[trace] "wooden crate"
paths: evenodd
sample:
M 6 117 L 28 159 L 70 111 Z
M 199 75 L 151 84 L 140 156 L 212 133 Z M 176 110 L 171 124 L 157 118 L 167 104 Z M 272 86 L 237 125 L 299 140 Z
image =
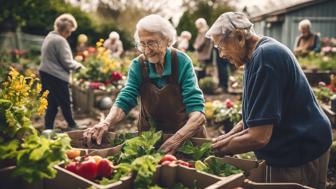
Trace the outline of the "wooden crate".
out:
M 119 90 L 115 90 L 107 92 L 107 91 L 98 90 L 89 88 L 90 89 L 85 89 L 76 85 L 71 85 L 72 98 L 73 104 L 75 109 L 81 111 L 79 112 L 87 113 L 91 116 L 96 116 L 97 112 L 95 109 L 96 105 L 96 104 L 101 98 L 106 96 L 111 97 L 113 101 L 114 100 L 118 94 Z
M 332 74 L 336 74 L 336 71 L 332 71 L 312 70 L 303 70 L 310 84 L 310 85 L 315 86 L 321 81 L 326 83 L 330 83 L 330 75 Z

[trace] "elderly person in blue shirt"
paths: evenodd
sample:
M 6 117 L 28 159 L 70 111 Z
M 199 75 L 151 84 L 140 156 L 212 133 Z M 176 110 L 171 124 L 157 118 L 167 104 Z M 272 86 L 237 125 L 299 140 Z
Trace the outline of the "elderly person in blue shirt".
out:
M 150 15 L 141 19 L 136 26 L 136 31 L 134 36 L 139 50 L 142 54 L 133 60 L 129 70 L 126 86 L 122 89 L 117 98 L 115 103 L 105 120 L 92 128 L 87 129 L 84 136 L 89 144 L 93 139 L 100 145 L 102 136 L 108 129 L 113 127 L 117 122 L 121 121 L 130 110 L 137 105 L 137 97 L 140 97 L 141 105 L 141 110 L 139 118 L 138 127 L 139 131 L 143 131 L 148 130 L 153 127 L 164 132 L 174 134 L 161 146 L 161 150 L 167 153 L 173 153 L 183 141 L 193 136 L 206 137 L 205 129 L 203 125 L 205 121 L 204 110 L 204 97 L 197 83 L 197 79 L 192 64 L 191 60 L 186 54 L 170 47 L 175 41 L 176 31 L 168 21 L 157 15 Z
M 229 12 L 221 15 L 207 32 L 207 36 L 212 38 L 222 57 L 227 59 L 238 67 L 245 66 L 242 114 L 242 120 L 229 132 L 215 139 L 212 148 L 220 155 L 233 154 L 254 151 L 258 159 L 265 159 L 269 169 L 268 179 L 272 182 L 294 182 L 318 188 L 325 188 L 329 151 L 332 140 L 331 127 L 329 120 L 318 104 L 312 90 L 293 53 L 285 46 L 274 39 L 255 35 L 252 29 L 252 24 L 243 13 Z

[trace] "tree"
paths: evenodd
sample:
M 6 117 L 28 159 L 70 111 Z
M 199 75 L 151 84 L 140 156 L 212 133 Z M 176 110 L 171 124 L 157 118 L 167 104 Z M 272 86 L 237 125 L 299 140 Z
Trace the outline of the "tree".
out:
M 225 0 L 215 0 L 209 1 L 205 0 L 201 0 L 197 2 L 190 0 L 184 0 L 182 5 L 185 10 L 186 10 L 182 16 L 179 23 L 177 27 L 177 33 L 179 34 L 184 30 L 188 31 L 192 33 L 192 38 L 191 42 L 193 42 L 197 35 L 197 30 L 195 26 L 195 21 L 199 18 L 203 18 L 207 21 L 209 26 L 222 14 L 226 12 L 232 11 L 235 9 L 229 5 L 229 1 Z

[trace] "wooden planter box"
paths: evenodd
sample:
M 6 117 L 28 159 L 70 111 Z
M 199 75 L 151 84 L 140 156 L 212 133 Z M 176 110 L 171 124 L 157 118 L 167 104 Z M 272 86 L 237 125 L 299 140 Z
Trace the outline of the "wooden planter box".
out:
M 309 82 L 312 86 L 316 86 L 321 81 L 326 83 L 330 83 L 330 75 L 332 74 L 336 74 L 336 71 L 332 70 L 333 71 L 329 71 L 313 70 L 303 70 Z
M 237 180 L 232 180 L 231 182 L 227 183 L 228 186 L 229 184 L 231 188 L 225 187 L 228 189 L 237 188 L 241 187 L 244 189 L 313 189 L 313 188 L 296 183 L 274 183 L 256 182 L 251 181 L 248 179 L 241 180 L 235 179 Z
M 23 178 L 19 177 L 12 177 L 11 175 L 14 170 L 15 170 L 16 166 L 8 166 L 10 167 L 2 168 L 0 170 L 0 189 L 41 189 L 45 188 L 43 180 L 35 182 L 36 183 L 29 184 L 24 181 Z
M 96 109 L 95 111 L 96 104 L 101 98 L 106 96 L 111 97 L 113 101 L 116 97 L 119 91 L 118 90 L 110 91 L 108 92 L 95 89 L 90 89 L 92 88 L 86 89 L 82 88 L 76 85 L 71 85 L 71 89 L 73 102 L 74 108 L 84 113 L 88 113 L 91 116 L 95 116 L 97 113 Z

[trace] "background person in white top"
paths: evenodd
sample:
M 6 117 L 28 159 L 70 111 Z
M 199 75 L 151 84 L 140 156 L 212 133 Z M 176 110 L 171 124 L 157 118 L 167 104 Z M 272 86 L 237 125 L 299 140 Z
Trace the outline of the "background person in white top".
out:
M 120 58 L 120 57 L 123 52 L 123 45 L 120 39 L 120 37 L 118 33 L 114 31 L 113 31 L 109 34 L 109 38 L 104 42 L 104 47 L 110 50 L 111 59 L 112 58 Z

